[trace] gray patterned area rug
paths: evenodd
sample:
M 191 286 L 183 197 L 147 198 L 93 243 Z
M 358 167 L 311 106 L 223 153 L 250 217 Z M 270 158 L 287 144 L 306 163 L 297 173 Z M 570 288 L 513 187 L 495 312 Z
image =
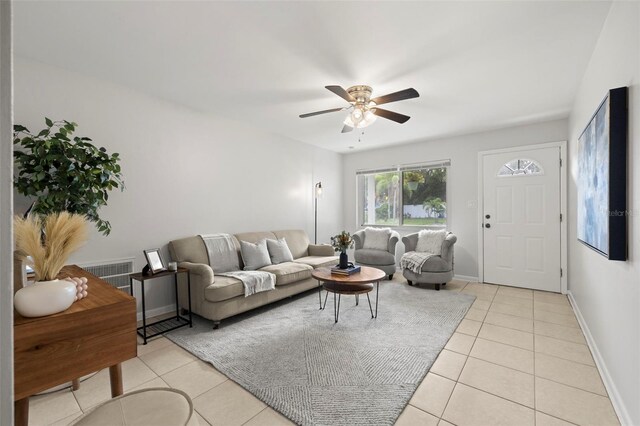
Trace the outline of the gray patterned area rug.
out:
M 391 282 L 383 282 L 380 286 L 378 318 L 372 320 L 366 296 L 361 295 L 359 306 L 355 305 L 355 296 L 342 296 L 339 323 L 334 323 L 333 294 L 329 295 L 325 311 L 319 310 L 318 292 L 310 292 L 222 322 L 220 329 L 212 330 L 212 322 L 196 317 L 193 328 L 182 328 L 165 336 L 201 359 L 209 363 L 264 402 L 298 424 L 307 425 L 392 425 L 402 411 L 474 300 L 475 296 L 446 291 L 437 291 Z M 370 294 L 375 310 L 375 289 Z

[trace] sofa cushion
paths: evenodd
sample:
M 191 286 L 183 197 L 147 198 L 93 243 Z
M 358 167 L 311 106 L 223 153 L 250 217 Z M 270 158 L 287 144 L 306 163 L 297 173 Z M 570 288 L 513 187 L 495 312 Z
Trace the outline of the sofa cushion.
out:
M 389 239 L 391 235 L 391 228 L 378 228 L 368 227 L 365 228 L 364 237 L 363 248 L 367 249 L 388 250 L 388 245 Z
M 186 261 L 188 262 L 210 264 L 209 263 L 206 247 L 202 239 L 199 235 L 190 237 L 174 240 L 169 243 L 169 249 L 171 257 L 174 261 L 181 262 Z
M 391 265 L 395 264 L 395 256 L 387 251 L 380 250 L 374 249 L 367 249 L 363 248 L 355 251 L 355 261 L 360 262 L 367 265 Z
M 241 252 L 240 241 L 244 241 L 252 243 L 256 243 L 264 239 L 276 239 L 276 237 L 273 233 L 266 231 L 268 232 L 253 232 L 239 233 L 233 235 L 238 242 L 237 248 L 239 257 L 241 262 L 242 262 Z M 244 268 L 245 265 L 241 264 L 240 269 Z
M 339 260 L 338 256 L 306 256 L 294 260 L 294 262 L 308 265 L 314 268 L 322 267 L 327 266 L 336 266 Z
M 447 272 L 452 270 L 452 265 L 439 256 L 433 256 L 428 259 L 423 266 L 421 270 L 427 272 Z
M 271 264 L 269 253 L 267 247 L 267 241 L 264 239 L 255 244 L 245 241 L 240 241 L 243 264 L 244 264 L 244 270 L 257 270 L 263 267 Z
M 276 286 L 284 285 L 310 278 L 313 270 L 311 266 L 300 263 L 292 262 L 286 262 L 278 264 L 265 266 L 259 270 L 272 273 L 276 275 Z
M 235 237 L 240 241 L 245 241 L 253 243 L 256 243 L 261 240 L 266 239 L 278 239 L 272 232 L 265 231 L 260 232 L 250 232 L 234 234 Z
M 213 283 L 206 287 L 204 291 L 204 298 L 210 302 L 218 302 L 240 296 L 244 296 L 244 285 L 240 280 L 230 277 L 216 275 Z
M 308 256 L 309 238 L 304 230 L 282 230 L 280 231 L 273 231 L 273 233 L 278 239 L 282 238 L 286 238 L 287 243 L 290 250 L 295 260 L 301 257 Z
M 273 264 L 277 264 L 285 262 L 289 262 L 293 261 L 293 257 L 291 252 L 288 246 L 285 238 L 281 238 L 277 240 L 267 239 L 267 246 L 272 265 Z
M 308 252 L 308 256 L 332 257 L 335 256 L 335 250 L 331 245 L 327 244 L 309 244 Z

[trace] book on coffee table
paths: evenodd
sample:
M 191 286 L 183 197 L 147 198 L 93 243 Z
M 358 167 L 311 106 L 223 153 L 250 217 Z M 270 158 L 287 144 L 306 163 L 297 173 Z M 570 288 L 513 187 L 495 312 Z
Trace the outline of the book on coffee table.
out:
M 349 267 L 345 269 L 343 269 L 338 266 L 336 266 L 331 268 L 331 272 L 332 274 L 345 275 L 351 275 L 357 273 L 361 271 L 361 267 L 359 265 L 355 265 Z

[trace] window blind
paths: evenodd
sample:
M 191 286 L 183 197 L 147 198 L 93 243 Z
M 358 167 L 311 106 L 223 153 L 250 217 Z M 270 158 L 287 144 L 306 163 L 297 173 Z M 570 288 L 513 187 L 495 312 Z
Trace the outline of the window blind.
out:
M 434 168 L 447 167 L 451 165 L 451 159 L 446 159 L 444 160 L 440 160 L 429 162 L 417 163 L 411 164 L 407 164 L 376 169 L 370 169 L 360 170 L 356 171 L 356 175 L 365 175 L 381 173 L 396 172 Z

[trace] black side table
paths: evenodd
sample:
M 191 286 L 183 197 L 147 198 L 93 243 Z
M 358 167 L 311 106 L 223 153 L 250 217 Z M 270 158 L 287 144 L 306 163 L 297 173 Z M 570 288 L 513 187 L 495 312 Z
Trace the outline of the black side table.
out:
M 146 345 L 148 339 L 165 333 L 187 325 L 192 326 L 191 298 L 190 277 L 190 271 L 186 268 L 178 268 L 177 271 L 164 271 L 151 275 L 144 275 L 141 273 L 134 273 L 129 275 L 130 283 L 130 294 L 134 297 L 134 288 L 133 284 L 134 280 L 141 282 L 142 322 L 142 326 L 137 328 L 137 333 L 144 339 L 144 345 Z M 146 324 L 145 299 L 145 293 L 144 289 L 145 281 L 172 275 L 174 276 L 174 280 L 176 303 L 176 315 L 166 319 L 154 322 L 150 324 Z M 178 274 L 187 273 L 188 299 L 188 318 L 180 315 L 178 299 Z M 147 328 L 151 328 L 152 333 L 147 335 Z

